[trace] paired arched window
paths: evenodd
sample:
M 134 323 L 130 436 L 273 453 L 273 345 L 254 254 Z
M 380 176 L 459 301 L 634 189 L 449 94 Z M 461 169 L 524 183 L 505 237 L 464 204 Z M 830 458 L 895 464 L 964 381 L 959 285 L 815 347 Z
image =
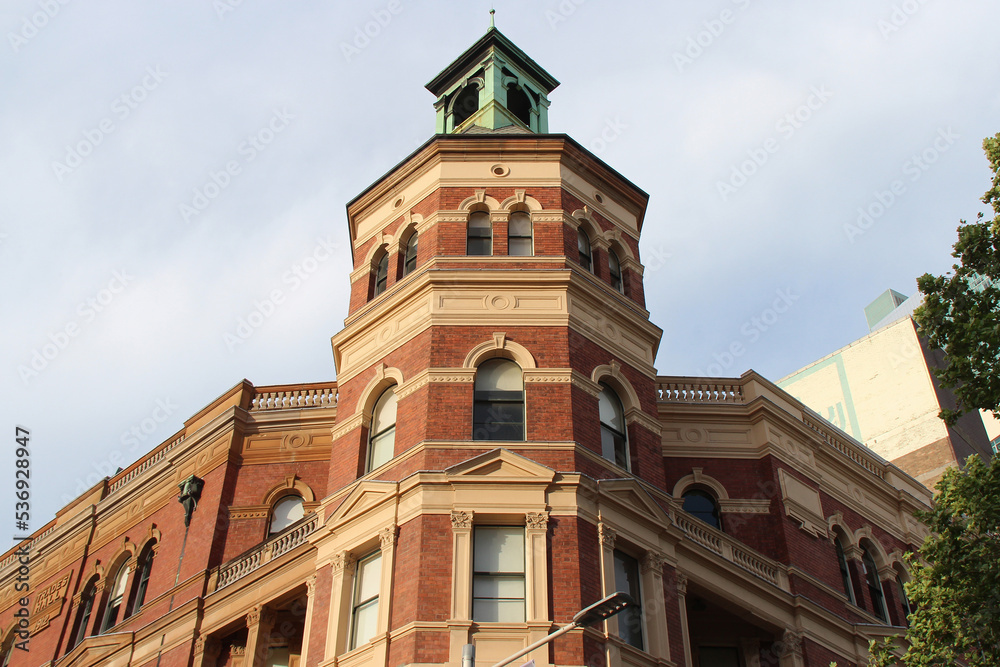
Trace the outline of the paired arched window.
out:
M 467 239 L 467 255 L 472 256 L 488 256 L 492 254 L 492 225 L 490 214 L 484 211 L 474 211 L 470 216 L 468 224 Z
M 381 294 L 386 291 L 387 285 L 389 257 L 387 253 L 383 252 L 376 265 L 375 278 L 373 293 L 373 297 Z
M 529 213 L 521 211 L 516 211 L 510 214 L 508 225 L 508 256 L 530 256 L 533 254 L 532 243 L 532 225 Z
M 130 568 L 127 563 L 122 565 L 119 569 L 109 594 L 103 617 L 101 633 L 103 633 L 117 624 L 124 599 Z
M 137 568 L 135 582 L 129 605 L 126 610 L 125 619 L 139 612 L 144 603 L 148 587 L 148 583 L 155 553 L 154 550 L 155 542 L 151 542 L 143 548 L 137 562 Z
M 593 264 L 591 243 L 589 237 L 581 226 L 578 230 L 578 242 L 579 262 L 582 267 L 589 272 L 593 272 Z
M 855 599 L 852 580 L 845 553 L 840 537 L 834 537 L 834 543 L 844 592 L 850 602 L 854 603 Z
M 384 391 L 376 402 L 372 412 L 366 467 L 368 473 L 394 458 L 394 443 L 397 409 L 397 400 L 394 388 L 390 387 Z
M 525 441 L 524 390 L 521 368 L 510 360 L 497 358 L 483 362 L 477 369 L 474 388 L 473 425 L 473 440 Z
M 418 234 L 415 230 L 409 237 L 407 241 L 404 253 L 403 270 L 401 275 L 405 276 L 411 273 L 415 270 L 417 261 L 418 241 Z
M 297 495 L 288 495 L 280 499 L 273 507 L 269 533 L 273 535 L 282 531 L 293 524 L 304 516 L 304 506 L 303 499 Z
M 624 295 L 624 285 L 623 281 L 620 261 L 618 256 L 614 250 L 609 250 L 609 264 L 610 276 L 612 287 Z
M 870 596 L 872 599 L 873 610 L 874 614 L 884 622 L 888 623 L 888 616 L 885 603 L 884 596 L 880 581 L 876 564 L 868 548 L 862 545 L 862 561 L 865 572 L 865 576 Z
M 722 526 L 718 503 L 715 497 L 706 491 L 698 489 L 687 490 L 683 495 L 683 510 L 711 526 L 721 530 Z
M 604 383 L 600 383 L 601 389 L 599 396 L 599 413 L 601 428 L 602 456 L 607 459 L 626 469 L 629 469 L 628 445 L 624 413 L 621 402 L 614 390 Z

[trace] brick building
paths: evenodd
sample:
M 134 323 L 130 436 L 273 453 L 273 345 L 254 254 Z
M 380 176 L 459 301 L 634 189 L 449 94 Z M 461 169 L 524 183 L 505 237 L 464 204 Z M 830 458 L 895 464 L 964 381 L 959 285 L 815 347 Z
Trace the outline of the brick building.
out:
M 661 334 L 645 310 L 639 244 L 647 195 L 566 135 L 548 133 L 548 95 L 558 83 L 494 28 L 427 85 L 437 100 L 437 135 L 347 205 L 354 264 L 346 327 L 332 338 L 337 382 L 259 388 L 242 381 L 185 422 L 183 429 L 133 465 L 80 496 L 33 536 L 29 621 L 19 623 L 18 554 L 11 550 L 0 562 L 0 637 L 4 665 L 176 667 L 460 665 L 463 645 L 475 644 L 479 665 L 490 665 L 565 623 L 581 608 L 616 590 L 629 591 L 642 605 L 598 625 L 570 632 L 529 655 L 537 665 L 750 667 L 860 664 L 869 638 L 897 633 L 905 620 L 901 555 L 921 543 L 925 530 L 911 515 L 929 504 L 929 493 L 910 477 L 815 417 L 787 393 L 753 372 L 729 381 L 657 376 L 653 363 Z M 29 653 L 14 647 L 30 636 Z

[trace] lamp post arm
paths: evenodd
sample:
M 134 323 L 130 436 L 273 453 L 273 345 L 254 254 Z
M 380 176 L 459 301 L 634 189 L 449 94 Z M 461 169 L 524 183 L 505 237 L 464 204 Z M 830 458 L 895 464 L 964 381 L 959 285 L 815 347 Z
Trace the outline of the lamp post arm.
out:
M 542 646 L 553 640 L 553 639 L 581 626 L 578 622 L 572 622 L 567 625 L 560 628 L 516 653 L 506 658 L 491 667 L 504 667 L 521 657 Z

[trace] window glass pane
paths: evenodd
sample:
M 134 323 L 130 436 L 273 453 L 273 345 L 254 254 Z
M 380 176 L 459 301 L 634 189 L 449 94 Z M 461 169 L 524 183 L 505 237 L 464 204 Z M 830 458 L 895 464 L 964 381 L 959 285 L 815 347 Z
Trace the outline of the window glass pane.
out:
M 112 599 L 113 598 L 121 599 L 123 596 L 130 568 L 126 566 L 121 569 L 116 579 L 114 588 L 111 594 Z
M 477 369 L 475 387 L 476 391 L 487 390 L 513 391 L 520 392 L 523 388 L 522 376 L 520 367 L 513 362 L 505 359 L 493 359 L 480 364 Z
M 489 214 L 483 211 L 476 211 L 471 214 L 469 221 L 469 235 L 472 236 L 474 231 L 481 236 L 483 231 L 489 232 L 491 229 L 491 222 Z
M 601 429 L 602 443 L 602 456 L 608 460 L 613 462 L 622 467 L 628 469 L 627 443 L 622 434 L 616 432 L 603 425 Z
M 367 470 L 370 471 L 379 467 L 393 458 L 394 454 L 394 439 L 395 429 L 392 428 L 372 438 L 370 449 L 370 453 Z
M 498 573 L 524 573 L 524 533 L 522 527 L 497 526 L 478 526 L 475 530 L 474 559 L 474 568 L 475 572 Z
M 708 524 L 716 528 L 721 529 L 721 523 L 719 518 L 718 509 L 715 499 L 705 491 L 693 490 L 683 494 L 684 501 L 683 506 L 684 510 Z
M 477 598 L 498 598 L 521 599 L 525 596 L 525 584 L 523 575 L 504 576 L 490 575 L 475 575 L 473 582 L 473 596 Z
M 477 599 L 473 602 L 473 618 L 480 622 L 495 622 L 520 623 L 524 621 L 524 600 L 507 600 Z
M 511 214 L 508 225 L 510 236 L 527 237 L 531 237 L 532 231 L 532 227 L 529 214 L 519 211 Z
M 619 636 L 629 644 L 641 649 L 643 648 L 642 635 L 642 624 L 640 576 L 637 560 L 628 555 L 616 550 L 614 556 L 615 585 L 617 591 L 628 593 L 640 606 L 624 610 L 618 616 L 618 622 Z
M 268 648 L 267 655 L 264 662 L 264 667 L 289 667 L 290 663 L 290 651 L 288 647 L 275 647 L 273 646 Z
M 578 240 L 579 262 L 587 271 L 592 271 L 592 254 L 590 241 L 585 231 L 581 227 L 578 230 Z
M 418 234 L 414 231 L 408 240 L 404 258 L 404 276 L 414 270 L 416 266 L 417 253 L 418 249 Z
M 614 392 L 607 386 L 602 383 L 602 390 L 599 396 L 599 407 L 600 421 L 605 424 L 620 432 L 625 432 L 623 413 L 621 404 Z
M 508 256 L 532 256 L 532 240 L 529 238 L 510 238 L 508 244 Z
M 395 424 L 397 411 L 397 399 L 393 389 L 389 388 L 380 397 L 374 406 L 371 430 L 374 433 L 378 433 Z
M 279 532 L 300 519 L 304 516 L 303 499 L 298 496 L 288 496 L 278 501 L 275 505 L 272 514 L 272 520 L 270 528 L 270 533 L 274 533 Z
M 614 288 L 620 292 L 623 292 L 623 287 L 620 264 L 617 254 L 613 251 L 609 251 L 609 263 L 611 283 Z
M 356 598 L 355 602 L 356 604 L 367 600 L 379 594 L 379 590 L 381 578 L 381 554 L 376 554 L 373 556 L 359 561 L 357 565 Z
M 378 598 L 370 602 L 355 609 L 353 623 L 352 634 L 351 649 L 355 648 L 368 642 L 377 633 L 378 605 Z
M 468 243 L 467 254 L 471 256 L 489 256 L 492 252 L 491 239 L 487 238 L 469 238 Z

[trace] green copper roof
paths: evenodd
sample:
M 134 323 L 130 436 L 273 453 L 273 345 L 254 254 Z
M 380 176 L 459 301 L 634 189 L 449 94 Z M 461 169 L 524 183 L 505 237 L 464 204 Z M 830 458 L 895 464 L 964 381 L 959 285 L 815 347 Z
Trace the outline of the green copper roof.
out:
M 427 89 L 436 96 L 437 133 L 465 133 L 474 127 L 492 131 L 523 131 L 541 133 L 548 133 L 547 111 L 549 103 L 547 96 L 560 83 L 493 26 L 481 38 L 427 84 Z

